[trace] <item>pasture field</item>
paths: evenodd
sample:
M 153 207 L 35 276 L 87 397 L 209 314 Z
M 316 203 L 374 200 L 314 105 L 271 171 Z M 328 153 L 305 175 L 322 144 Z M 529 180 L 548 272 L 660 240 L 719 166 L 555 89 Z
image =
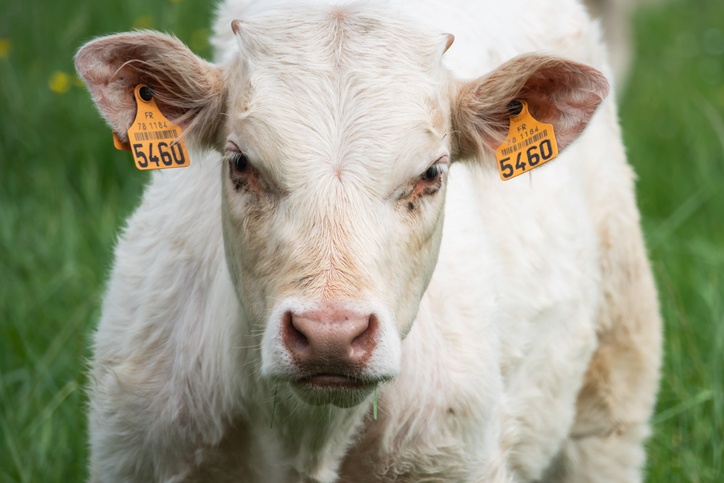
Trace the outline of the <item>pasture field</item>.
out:
M 86 477 L 85 361 L 118 231 L 139 200 L 147 175 L 134 169 L 130 154 L 114 150 L 110 134 L 72 70 L 72 57 L 77 47 L 94 36 L 134 28 L 153 28 L 174 33 L 200 54 L 209 58 L 207 38 L 212 9 L 211 0 L 127 0 L 56 2 L 45 0 L 0 0 L 0 482 L 80 482 Z M 649 445 L 648 482 L 724 482 L 724 3 L 719 0 L 674 0 L 644 9 L 635 15 L 636 55 L 628 86 L 620 97 L 622 123 L 632 163 L 639 175 L 638 197 L 665 318 L 666 351 L 660 394 Z

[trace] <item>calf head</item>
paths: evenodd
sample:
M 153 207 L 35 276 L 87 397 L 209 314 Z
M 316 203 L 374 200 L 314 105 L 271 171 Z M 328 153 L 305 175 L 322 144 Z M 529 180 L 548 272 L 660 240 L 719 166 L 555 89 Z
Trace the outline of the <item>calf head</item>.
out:
M 411 329 L 420 302 L 435 267 L 442 234 L 444 202 L 449 164 L 457 159 L 494 165 L 491 154 L 507 134 L 510 101 L 524 98 L 537 119 L 554 125 L 560 150 L 577 137 L 608 90 L 604 76 L 590 67 L 554 57 L 533 55 L 515 58 L 480 79 L 465 82 L 452 78 L 441 61 L 453 37 L 410 27 L 410 23 L 373 9 L 351 6 L 335 9 L 271 11 L 231 23 L 222 61 L 216 65 L 201 60 L 174 38 L 151 32 L 122 34 L 93 40 L 79 51 L 75 62 L 103 116 L 122 139 L 134 116 L 133 89 L 142 83 L 153 87 L 160 110 L 185 128 L 187 140 L 218 150 L 222 190 L 223 229 L 228 267 L 261 359 L 258 371 L 261 377 L 289 383 L 299 398 L 310 404 L 356 405 L 366 398 L 378 382 L 393 378 L 400 371 L 401 342 Z

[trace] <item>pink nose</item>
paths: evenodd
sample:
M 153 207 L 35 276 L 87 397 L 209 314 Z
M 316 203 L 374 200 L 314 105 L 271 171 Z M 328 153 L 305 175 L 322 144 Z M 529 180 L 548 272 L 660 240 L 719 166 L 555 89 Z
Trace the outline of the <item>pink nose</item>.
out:
M 282 324 L 282 340 L 297 364 L 309 370 L 326 373 L 338 373 L 361 368 L 365 365 L 376 345 L 377 319 L 374 314 L 362 314 L 348 310 L 334 309 L 322 309 L 300 313 L 286 312 Z

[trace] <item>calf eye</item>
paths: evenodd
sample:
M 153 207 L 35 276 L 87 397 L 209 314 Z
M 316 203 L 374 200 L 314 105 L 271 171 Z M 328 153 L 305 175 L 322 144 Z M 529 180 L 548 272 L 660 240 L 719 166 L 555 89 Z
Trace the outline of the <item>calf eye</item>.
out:
M 251 189 L 253 191 L 259 191 L 259 185 L 255 170 L 248 158 L 235 144 L 228 142 L 225 156 L 228 161 L 229 177 L 234 186 L 235 191 L 239 191 L 243 188 Z
M 240 174 L 247 173 L 250 166 L 249 161 L 246 155 L 240 152 L 235 152 L 230 155 L 230 162 L 235 171 Z
M 428 168 L 421 176 L 421 181 L 428 182 L 434 182 L 443 174 L 443 170 L 439 163 L 436 163 Z
M 414 211 L 417 202 L 423 197 L 427 195 L 432 195 L 438 192 L 441 188 L 443 184 L 443 176 L 447 169 L 447 158 L 443 156 L 430 166 L 418 177 L 412 190 L 407 192 L 405 196 L 409 211 Z

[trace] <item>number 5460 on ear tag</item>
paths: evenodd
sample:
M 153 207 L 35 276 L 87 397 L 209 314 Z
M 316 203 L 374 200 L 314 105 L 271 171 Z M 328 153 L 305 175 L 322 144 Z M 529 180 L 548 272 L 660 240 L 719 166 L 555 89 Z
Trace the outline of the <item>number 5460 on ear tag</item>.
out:
M 137 85 L 134 92 L 137 108 L 136 116 L 134 122 L 127 131 L 130 146 L 136 166 L 140 170 L 161 169 L 183 167 L 190 165 L 190 160 L 186 146 L 181 136 L 182 130 L 163 115 L 156 104 L 153 94 L 153 90 L 144 85 Z

